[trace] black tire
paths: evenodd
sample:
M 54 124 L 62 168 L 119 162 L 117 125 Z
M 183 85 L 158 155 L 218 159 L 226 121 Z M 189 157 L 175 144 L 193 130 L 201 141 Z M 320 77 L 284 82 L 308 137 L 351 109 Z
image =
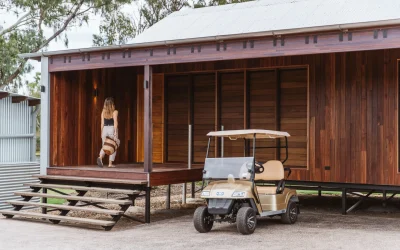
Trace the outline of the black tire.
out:
M 292 200 L 289 200 L 289 201 L 286 212 L 285 213 L 281 215 L 281 222 L 285 224 L 293 224 L 297 221 L 298 213 L 298 206 L 296 202 Z
M 214 216 L 208 213 L 208 208 L 205 206 L 201 206 L 203 207 L 198 207 L 195 211 L 193 220 L 195 229 L 199 232 L 202 233 L 206 233 L 210 231 L 212 229 L 214 220 L 211 220 L 213 217 Z
M 245 235 L 252 234 L 255 230 L 257 223 L 256 213 L 254 209 L 250 207 L 244 207 L 240 208 L 237 214 L 236 223 L 237 221 L 237 228 L 238 232 Z

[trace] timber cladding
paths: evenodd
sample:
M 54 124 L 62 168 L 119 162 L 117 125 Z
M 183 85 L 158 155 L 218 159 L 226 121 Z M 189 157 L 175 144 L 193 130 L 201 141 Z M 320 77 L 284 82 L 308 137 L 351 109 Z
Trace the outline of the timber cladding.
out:
M 137 69 L 133 68 L 119 68 L 117 69 L 109 69 L 63 72 L 52 73 L 50 87 L 51 91 L 50 98 L 51 103 L 50 108 L 50 120 L 51 124 L 50 139 L 50 166 L 70 166 L 95 164 L 98 155 L 101 148 L 101 140 L 100 119 L 104 101 L 106 97 L 112 96 L 115 100 L 116 108 L 119 112 L 118 120 L 119 124 L 119 137 L 121 140 L 121 146 L 118 150 L 116 161 L 118 163 L 135 162 L 134 153 L 136 143 L 134 134 L 136 123 L 136 81 Z M 97 97 L 95 91 L 97 90 Z
M 166 76 L 166 93 L 165 97 L 166 113 L 166 162 L 177 162 L 188 163 L 188 125 L 192 124 L 192 143 L 193 147 L 191 153 L 194 158 L 193 163 L 203 163 L 207 148 L 207 140 L 206 135 L 209 131 L 218 130 L 234 130 L 248 128 L 259 129 L 284 130 L 296 136 L 289 138 L 291 150 L 287 166 L 307 168 L 307 124 L 308 74 L 307 68 L 303 67 L 299 69 L 285 69 L 211 73 L 174 74 Z M 213 157 L 215 154 L 230 157 L 239 157 L 244 155 L 244 140 L 217 139 L 221 147 L 215 147 L 215 138 L 211 141 L 209 157 Z M 284 159 L 285 153 L 279 149 L 257 149 L 257 161 L 265 162 L 271 159 Z M 272 140 L 259 140 L 257 146 L 274 146 L 276 142 Z M 252 149 L 245 154 L 252 154 Z
M 154 66 L 153 71 L 157 73 L 164 73 L 168 75 L 209 73 L 216 74 L 217 84 L 216 92 L 217 98 L 228 101 L 224 106 L 217 102 L 217 113 L 221 112 L 220 116 L 233 121 L 242 118 L 242 108 L 246 114 L 242 126 L 250 128 L 263 125 L 289 131 L 292 135 L 289 145 L 289 165 L 302 166 L 308 162 L 307 168 L 294 168 L 291 179 L 307 181 L 316 181 L 400 185 L 398 170 L 398 94 L 397 61 L 400 56 L 400 50 L 380 50 L 374 51 L 340 53 L 228 61 L 164 65 Z M 237 83 L 243 80 L 244 73 L 249 82 L 247 86 L 251 94 L 245 98 L 244 108 L 242 95 L 234 92 L 246 90 Z M 273 88 L 275 79 L 279 79 L 279 108 L 273 96 L 278 87 Z M 237 104 L 229 103 L 230 94 L 223 91 L 231 91 L 237 100 Z M 262 154 L 273 156 L 273 152 L 265 150 Z M 278 127 L 273 120 L 280 116 Z M 308 82 L 304 80 L 304 68 L 306 71 Z M 223 123 L 217 119 L 216 129 Z M 229 106 L 236 107 L 225 114 Z M 232 153 L 237 149 L 232 148 Z M 308 118 L 304 118 L 308 112 Z
M 188 124 L 193 124 L 193 161 L 201 163 L 205 156 L 207 139 L 205 135 L 208 131 L 220 129 L 222 124 L 225 129 L 258 128 L 286 130 L 293 136 L 289 138 L 289 154 L 288 165 L 294 166 L 291 180 L 400 185 L 398 170 L 398 97 L 397 60 L 400 56 L 400 50 L 380 50 L 374 51 L 264 58 L 255 59 L 175 64 L 153 66 L 153 158 L 155 162 L 187 162 Z M 126 151 L 118 155 L 117 162 L 141 161 L 140 156 L 143 152 L 141 141 L 143 137 L 142 112 L 143 71 L 131 68 L 120 68 L 113 70 L 76 71 L 51 73 L 51 165 L 66 166 L 93 164 L 100 144 L 100 110 L 104 96 L 103 83 L 119 82 L 111 88 L 129 110 L 129 119 L 125 117 L 127 140 L 132 140 Z M 243 155 L 242 143 L 225 141 L 225 154 Z M 282 158 L 285 152 L 266 149 L 259 152 L 257 156 L 263 161 L 270 157 Z M 220 141 L 213 141 L 210 156 L 220 155 Z M 100 83 L 98 102 L 94 101 L 92 84 Z M 272 145 L 265 141 L 259 145 Z

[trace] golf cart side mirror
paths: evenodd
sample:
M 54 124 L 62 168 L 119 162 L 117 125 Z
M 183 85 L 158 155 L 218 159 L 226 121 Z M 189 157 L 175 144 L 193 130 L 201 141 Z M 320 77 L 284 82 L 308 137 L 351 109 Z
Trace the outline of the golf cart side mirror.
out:
M 290 176 L 292 171 L 291 170 L 289 167 L 285 167 L 284 170 L 284 171 L 288 171 L 288 174 L 286 178 L 290 178 L 288 177 Z

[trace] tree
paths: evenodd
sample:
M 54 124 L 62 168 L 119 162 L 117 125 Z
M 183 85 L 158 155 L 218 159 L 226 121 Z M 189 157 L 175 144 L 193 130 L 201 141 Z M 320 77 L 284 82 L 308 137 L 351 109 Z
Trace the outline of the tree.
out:
M 94 46 L 103 46 L 117 44 L 124 44 L 165 17 L 173 12 L 178 11 L 182 8 L 191 6 L 187 0 L 144 0 L 136 3 L 136 13 L 129 15 L 125 13 L 113 13 L 106 15 L 100 27 L 100 34 L 93 36 L 93 42 Z
M 41 94 L 40 89 L 41 73 L 37 72 L 34 78 L 34 80 L 33 82 L 27 83 L 28 95 L 32 97 L 40 98 Z M 40 123 L 41 117 L 40 106 L 37 106 L 35 111 L 37 115 L 36 116 L 36 143 L 37 151 L 40 150 Z
M 68 47 L 68 38 L 65 33 L 68 28 L 72 26 L 80 26 L 84 24 L 89 24 L 89 15 L 96 15 L 106 19 L 111 15 L 117 15 L 123 6 L 132 2 L 135 0 L 0 0 L 0 11 L 12 13 L 17 17 L 16 21 L 7 27 L 3 26 L 0 30 L 0 89 L 10 89 L 18 87 L 22 85 L 22 81 L 21 76 L 25 73 L 30 72 L 33 68 L 27 63 L 27 59 L 22 59 L 17 56 L 21 53 L 34 53 L 46 49 L 50 42 L 61 38 L 64 32 L 63 41 Z M 43 28 L 50 28 L 54 32 L 49 36 L 44 36 Z
M 27 83 L 28 95 L 32 97 L 39 98 L 41 97 L 40 88 L 41 74 L 40 72 L 36 72 L 36 75 L 34 77 L 34 81 L 29 83 Z
M 165 17 L 173 12 L 181 10 L 184 7 L 188 7 L 199 8 L 209 6 L 214 6 L 251 1 L 253 0 L 201 0 L 193 1 L 192 6 L 188 0 L 143 0 L 135 2 L 137 3 L 136 9 L 138 13 L 134 14 L 114 13 L 106 15 L 100 27 L 100 34 L 93 36 L 93 42 L 94 46 L 103 46 L 117 44 L 124 44 L 145 30 L 161 20 Z

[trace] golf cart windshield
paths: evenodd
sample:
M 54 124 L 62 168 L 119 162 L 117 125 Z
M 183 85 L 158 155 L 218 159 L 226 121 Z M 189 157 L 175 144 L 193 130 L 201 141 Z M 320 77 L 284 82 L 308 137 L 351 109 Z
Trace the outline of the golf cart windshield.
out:
M 251 172 L 253 171 L 254 157 L 233 157 L 231 158 L 206 158 L 205 163 L 203 175 L 203 179 L 226 179 L 231 178 L 245 180 L 251 180 Z

